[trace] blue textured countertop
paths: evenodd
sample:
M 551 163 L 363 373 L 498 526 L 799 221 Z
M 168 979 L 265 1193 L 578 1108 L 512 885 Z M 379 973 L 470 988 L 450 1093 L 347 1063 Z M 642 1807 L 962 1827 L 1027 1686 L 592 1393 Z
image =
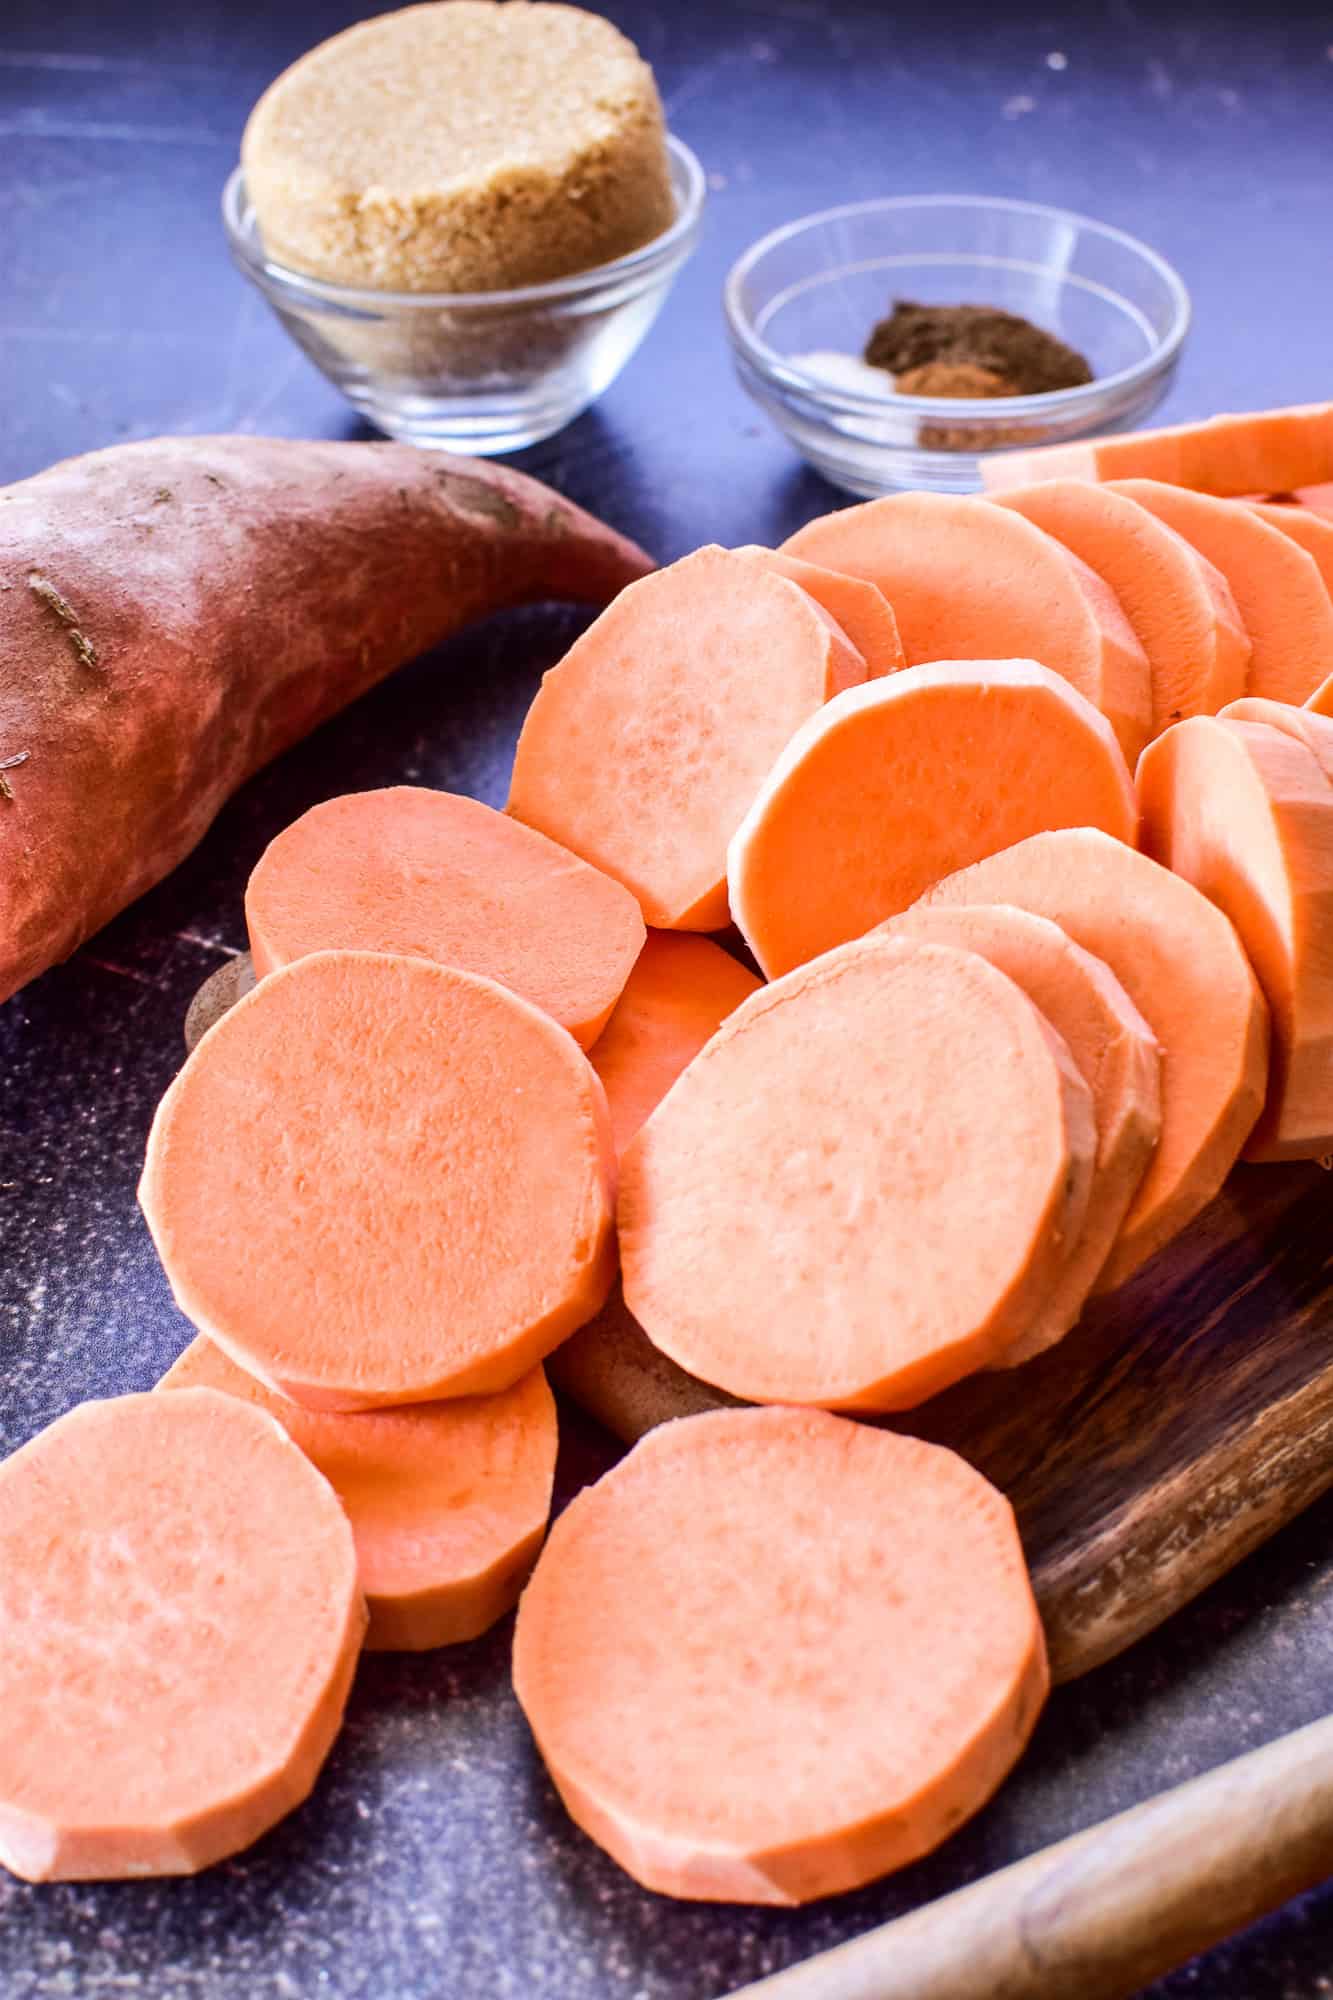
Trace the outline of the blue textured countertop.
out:
M 1333 12 L 1122 2 L 1092 10 L 819 4 L 819 0 L 628 0 L 610 9 L 657 67 L 672 124 L 704 158 L 712 189 L 704 244 L 644 348 L 595 411 L 520 462 L 668 558 L 701 541 L 773 541 L 837 500 L 766 427 L 732 381 L 718 294 L 732 256 L 777 222 L 827 204 L 890 192 L 983 191 L 1059 201 L 1146 235 L 1180 267 L 1195 297 L 1196 325 L 1166 416 L 1333 395 Z M 568 1825 L 535 1758 L 507 1683 L 508 1626 L 456 1653 L 364 1662 L 343 1736 L 310 1803 L 250 1852 L 197 1881 L 31 1889 L 0 1875 L 0 1996 L 124 1993 L 187 1999 L 709 2000 L 1324 1712 L 1333 1693 L 1333 1501 L 1316 1509 L 1158 1634 L 1052 1702 L 1023 1766 L 988 1810 L 927 1864 L 861 1894 L 797 1914 L 674 1905 L 642 1893 Z M 343 404 L 289 344 L 228 264 L 216 207 L 249 104 L 281 65 L 359 12 L 333 1 L 167 0 L 7 0 L 0 36 L 0 479 L 18 478 L 71 451 L 168 430 L 357 435 Z M 579 627 L 573 613 L 537 610 L 499 619 L 403 674 L 249 785 L 173 879 L 0 1012 L 0 1450 L 9 1450 L 84 1395 L 147 1387 L 185 1341 L 133 1200 L 151 1110 L 179 1060 L 183 1008 L 200 979 L 242 943 L 241 885 L 266 839 L 318 796 L 404 777 L 502 799 L 516 727 L 540 673 Z M 1310 2000 L 1333 1991 L 1333 1892 L 1324 1892 L 1158 1985 L 1153 2000 Z M 561 1471 L 565 1491 L 609 1460 L 608 1443 L 571 1419 Z

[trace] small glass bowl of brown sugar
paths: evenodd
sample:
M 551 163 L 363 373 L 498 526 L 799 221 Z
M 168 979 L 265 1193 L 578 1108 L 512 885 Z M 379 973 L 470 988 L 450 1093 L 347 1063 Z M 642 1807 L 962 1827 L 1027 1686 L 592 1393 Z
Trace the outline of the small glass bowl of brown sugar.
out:
M 666 141 L 675 214 L 665 231 L 629 254 L 573 275 L 513 289 L 476 292 L 392 291 L 330 283 L 286 266 L 267 252 L 240 166 L 223 190 L 223 218 L 233 258 L 304 352 L 370 424 L 397 439 L 474 456 L 513 452 L 555 434 L 599 397 L 620 372 L 648 332 L 698 238 L 705 197 L 705 175 L 694 153 L 671 134 Z
M 1190 321 L 1189 295 L 1177 272 L 1151 248 L 1123 232 L 1074 213 L 1017 200 L 940 196 L 881 199 L 832 209 L 792 223 L 760 239 L 733 265 L 723 294 L 735 364 L 744 387 L 813 467 L 842 489 L 867 498 L 902 487 L 964 493 L 981 489 L 983 463 L 992 456 L 1134 426 L 1163 398 L 1178 364 Z

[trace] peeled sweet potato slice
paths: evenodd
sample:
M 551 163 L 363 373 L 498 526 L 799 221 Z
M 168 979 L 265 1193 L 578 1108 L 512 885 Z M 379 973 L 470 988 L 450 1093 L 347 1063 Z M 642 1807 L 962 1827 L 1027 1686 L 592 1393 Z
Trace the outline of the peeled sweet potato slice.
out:
M 1237 495 L 1250 492 L 1289 490 L 1326 477 L 1333 471 L 1333 402 L 1249 412 L 1222 413 L 1197 428 L 1198 436 L 1189 435 L 1184 455 L 1191 476 L 1187 483 L 1217 495 Z
M 420 787 L 398 786 L 335 798 L 310 809 L 272 841 L 248 880 L 245 909 L 255 969 L 259 977 L 318 950 L 355 949 L 419 956 L 494 979 L 552 1016 L 586 1048 L 600 1035 L 642 947 L 645 931 L 638 905 L 625 888 L 553 842 L 475 799 Z
M 1026 1742 L 1049 1685 L 1043 1637 L 1011 1511 L 1003 1496 L 951 1451 L 814 1411 L 718 1411 L 659 1427 L 559 1519 L 521 1603 L 513 1652 L 515 1689 L 547 1766 L 573 1818 L 639 1882 L 665 1895 L 791 1905 L 852 1888 L 929 1851 L 992 1794 Z
M 615 1271 L 611 1224 L 615 1169 L 609 1118 L 602 1086 L 570 1035 L 530 1004 L 489 980 L 414 958 L 350 952 L 315 953 L 264 979 L 205 1034 L 160 1103 L 150 1135 L 139 1199 L 178 1304 L 195 1326 L 268 1386 L 316 1410 L 348 1411 L 506 1390 L 603 1303 Z
M 1327 518 L 1333 518 L 1333 479 L 1297 487 L 1292 494 L 1292 499 L 1298 506 Z
M 1227 579 L 1252 646 L 1244 693 L 1298 703 L 1306 699 L 1327 675 L 1333 662 L 1333 602 L 1313 558 L 1292 539 L 1267 523 L 1252 507 L 1146 480 L 1118 481 L 1113 488 L 1138 502 L 1192 543 Z
M 267 1389 L 202 1335 L 198 1335 L 156 1385 L 162 1391 L 207 1387 L 254 1404 L 273 1416 L 332 1487 L 348 1516 L 369 1617 L 366 1650 L 419 1650 L 473 1639 L 513 1608 L 541 1542 L 549 1514 L 558 1438 L 554 1401 L 539 1367 L 502 1394 L 348 1415 L 311 1411 Z
M 1049 533 L 1097 572 L 1114 592 L 1148 658 L 1152 689 L 1152 732 L 1156 734 L 1184 716 L 1199 712 L 1211 713 L 1243 693 L 1251 645 L 1226 579 L 1194 546 L 1127 495 L 1085 480 L 1051 480 L 996 495 L 996 504 L 1011 508 Z
M 928 904 L 1010 903 L 1048 917 L 1109 967 L 1158 1039 L 1161 1064 L 1161 1129 L 1159 1142 L 1100 1280 L 1099 1291 L 1120 1283 L 1191 1221 L 1219 1190 L 1259 1115 L 1267 1089 L 1268 1011 L 1239 938 L 1228 919 L 1184 879 L 1092 828 L 1078 828 L 1038 835 L 941 881 L 925 898 Z
M 1221 720 L 1262 724 L 1293 737 L 1311 753 L 1326 777 L 1333 782 L 1333 707 L 1320 708 L 1318 692 L 1300 707 L 1255 697 L 1246 697 L 1227 706 L 1221 713 Z
M 784 552 L 876 582 L 892 605 L 909 665 L 945 660 L 1027 658 L 1061 675 L 1106 716 L 1131 763 L 1149 737 L 1152 715 L 1152 683 L 1145 653 L 1110 587 L 1070 550 L 1025 518 L 975 498 L 911 492 L 882 498 L 817 519 L 784 544 Z
M 982 484 L 988 495 L 1056 480 L 1094 483 L 1125 477 L 1147 478 L 1180 485 L 1192 484 L 1186 473 L 1186 439 L 1204 429 L 1202 425 L 1172 427 L 1089 440 L 1083 440 L 991 454 L 982 465 Z
M 650 932 L 605 1030 L 589 1055 L 606 1092 L 617 1153 L 621 1152 L 682 1071 L 722 1023 L 762 982 L 713 941 L 689 933 Z
M 1063 1045 L 1014 983 L 975 954 L 878 935 L 842 947 L 752 995 L 723 1025 L 631 1142 L 623 1159 L 619 1222 L 625 1302 L 653 1342 L 689 1372 L 745 1400 L 884 1410 L 909 1406 L 996 1357 L 1024 1332 L 1058 1272 L 1065 1245 L 1084 1225 L 1096 1140 L 1089 1092 Z
M 250 1844 L 307 1796 L 337 1733 L 366 1623 L 351 1532 L 336 1496 L 269 1414 L 202 1387 L 172 1396 L 132 1395 L 81 1405 L 0 1464 L 0 1861 L 30 1882 L 192 1873 Z
M 910 669 L 837 697 L 796 732 L 764 782 L 731 845 L 729 879 L 733 916 L 766 974 L 777 976 L 905 909 L 943 876 L 1045 828 L 1092 824 L 1129 843 L 1135 839 L 1137 811 L 1130 774 L 1106 720 L 1059 675 L 1029 660 L 940 662 Z
M 681 1074 L 733 1010 L 761 986 L 753 974 L 712 941 L 693 934 L 651 931 L 612 1018 L 589 1057 L 606 1090 L 617 1151 L 619 1155 Z M 624 1352 L 628 1341 L 650 1371 L 671 1370 L 672 1364 L 650 1346 L 625 1306 L 618 1282 L 602 1309 L 574 1333 L 549 1357 L 548 1370 L 557 1387 L 571 1394 L 603 1422 L 613 1414 L 605 1402 L 606 1387 L 625 1381 Z
M 918 905 L 883 926 L 884 933 L 978 952 L 1021 988 L 1064 1042 L 1090 1090 L 1098 1139 L 1093 1178 L 1084 1227 L 1067 1242 L 1059 1271 L 1029 1325 L 992 1366 L 1013 1367 L 1056 1344 L 1075 1323 L 1100 1274 L 1151 1159 L 1160 1131 L 1160 1061 L 1155 1037 L 1117 979 L 1104 964 L 1047 919 L 1008 905 Z
M 1144 757 L 1139 776 L 1147 850 L 1209 897 L 1233 922 L 1263 985 L 1272 1018 L 1273 1038 L 1267 1102 L 1246 1146 L 1247 1156 L 1258 1161 L 1318 1157 L 1333 1149 L 1333 787 L 1313 753 L 1293 734 L 1250 721 L 1197 718 L 1167 733 Z
M 982 466 L 986 488 L 996 490 L 1052 478 L 1098 480 L 1151 479 L 1220 496 L 1244 496 L 1266 492 L 1284 492 L 1333 477 L 1333 403 L 1222 415 L 1201 422 L 1044 447 L 1034 451 L 995 454 Z
M 1333 520 L 1305 506 L 1280 505 L 1263 502 L 1249 502 L 1250 506 L 1262 519 L 1294 541 L 1310 555 L 1318 567 L 1326 588 L 1333 594 Z
M 864 663 L 800 587 L 744 556 L 709 546 L 625 591 L 546 676 L 526 718 L 516 753 L 508 810 L 622 882 L 637 896 L 648 924 L 664 929 L 715 930 L 726 925 L 726 847 L 773 760 L 796 728 L 840 688 L 864 676 Z
M 879 586 L 864 579 L 807 562 L 784 552 L 749 544 L 736 551 L 798 584 L 833 617 L 866 663 L 864 678 L 877 678 L 908 665 L 892 608 Z

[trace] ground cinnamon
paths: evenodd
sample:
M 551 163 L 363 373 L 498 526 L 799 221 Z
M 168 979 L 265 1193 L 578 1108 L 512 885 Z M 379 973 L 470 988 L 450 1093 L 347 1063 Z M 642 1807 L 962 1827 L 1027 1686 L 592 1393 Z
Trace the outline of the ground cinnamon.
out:
M 942 360 L 925 363 L 907 370 L 893 379 L 895 393 L 931 397 L 987 398 L 1017 394 L 1012 383 L 994 371 L 968 362 Z
M 1006 398 L 1017 393 L 1012 383 L 992 370 L 969 362 L 941 360 L 921 364 L 894 378 L 894 389 L 898 394 L 954 398 Z M 925 449 L 963 451 L 989 448 L 998 444 L 1031 442 L 1030 432 L 1020 427 L 1007 427 L 998 432 L 964 424 L 924 421 L 919 430 L 919 442 Z

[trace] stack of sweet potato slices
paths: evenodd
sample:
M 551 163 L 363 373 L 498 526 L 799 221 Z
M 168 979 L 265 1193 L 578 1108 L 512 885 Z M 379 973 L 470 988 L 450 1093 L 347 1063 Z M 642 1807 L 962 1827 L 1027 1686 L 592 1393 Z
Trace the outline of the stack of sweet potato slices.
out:
M 305 1793 L 332 1739 L 358 1644 L 424 1647 L 475 1637 L 519 1599 L 515 1688 L 572 1815 L 645 1885 L 677 1895 L 789 1902 L 848 1889 L 925 1851 L 992 1793 L 1026 1741 L 1047 1686 L 1042 1636 L 1007 1502 L 952 1454 L 863 1420 L 910 1409 L 973 1369 L 1017 1367 L 1072 1335 L 1089 1295 L 1119 1285 L 1201 1213 L 1238 1158 L 1304 1159 L 1333 1149 L 1333 527 L 1270 492 L 1333 480 L 1333 418 L 1320 411 L 1040 454 L 1019 454 L 993 499 L 896 495 L 814 521 L 781 550 L 706 548 L 626 588 L 546 677 L 521 732 L 507 810 L 408 786 L 326 801 L 280 835 L 255 867 L 245 907 L 259 983 L 201 1039 L 161 1104 L 149 1141 L 140 1198 L 168 1279 L 196 1337 L 151 1397 L 87 1406 L 0 1467 L 1 1524 L 53 1501 L 81 1533 L 134 1453 L 152 1449 L 170 1470 L 119 1521 L 127 1545 L 152 1547 L 171 1506 L 211 1521 L 229 1619 L 290 1584 L 287 1530 L 265 1551 L 225 1497 L 244 1479 L 310 1537 L 322 1611 L 300 1604 L 272 1638 L 278 1665 L 257 1735 L 240 1794 L 229 1797 L 200 1735 L 182 1726 L 169 1777 L 189 1809 L 172 1819 L 155 1797 L 107 1819 L 119 1771 L 108 1730 L 87 1720 L 88 1780 L 51 1786 L 47 1735 L 78 1670 L 42 1641 L 38 1616 L 130 1660 L 134 1608 L 86 1572 L 55 1570 L 0 1665 L 0 1694 L 26 1674 L 21 1748 L 0 1749 L 0 1859 L 28 1876 L 178 1871 L 235 1851 Z M 578 1390 L 628 1327 L 737 1405 L 659 1431 L 571 1506 L 547 1541 L 557 1422 L 543 1367 Z M 154 1587 L 187 1608 L 204 1572 L 182 1556 Z M 165 1677 L 180 1672 L 168 1619 L 152 1641 Z

